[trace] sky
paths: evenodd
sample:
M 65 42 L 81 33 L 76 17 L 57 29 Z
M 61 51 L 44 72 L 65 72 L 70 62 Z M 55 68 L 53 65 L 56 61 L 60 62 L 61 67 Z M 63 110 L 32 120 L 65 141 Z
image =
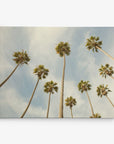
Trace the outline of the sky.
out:
M 96 89 L 100 84 L 107 84 L 112 91 L 108 96 L 114 104 L 114 90 L 113 92 L 114 84 L 114 80 L 109 77 L 105 78 L 107 79 L 101 77 L 98 70 L 102 64 L 104 65 L 108 62 L 112 67 L 114 63 L 110 58 L 106 56 L 101 52 L 96 53 L 92 53 L 92 51 L 88 51 L 86 47 L 85 48 L 86 39 L 91 36 L 99 36 L 103 42 L 102 49 L 104 50 L 114 57 L 114 28 L 112 27 L 108 28 L 104 27 L 0 27 L 0 83 L 9 75 L 16 65 L 14 61 L 12 56 L 14 52 L 19 51 L 26 50 L 31 59 L 28 65 L 19 66 L 15 73 L 12 76 L 0 89 L 0 118 L 18 118 L 21 116 L 25 109 L 31 96 L 37 80 L 37 76 L 33 74 L 33 69 L 39 65 L 43 65 L 49 69 L 49 73 L 48 77 L 44 80 L 40 81 L 31 104 L 24 118 L 33 117 L 42 117 L 42 118 L 46 117 L 47 108 L 48 104 L 48 99 L 49 95 L 46 93 L 44 93 L 44 86 L 45 82 L 53 80 L 53 81 L 58 83 L 59 91 L 51 96 L 50 110 L 49 115 L 50 118 L 57 118 L 59 110 L 59 104 L 61 88 L 61 84 L 63 65 L 63 58 L 59 57 L 56 53 L 55 48 L 58 43 L 62 41 L 70 43 L 71 53 L 69 56 L 66 56 L 65 84 L 64 93 L 64 100 L 70 96 L 76 98 L 77 104 L 73 108 L 73 112 L 74 118 L 88 118 L 92 115 L 89 103 L 87 97 L 85 93 L 79 93 L 77 85 L 82 80 L 89 81 L 93 88 L 88 93 L 90 97 L 95 113 L 99 113 L 103 118 L 114 118 L 114 110 L 112 106 L 106 98 L 105 96 L 101 98 L 97 96 Z M 70 109 L 64 105 L 64 117 L 71 117 L 70 113 Z

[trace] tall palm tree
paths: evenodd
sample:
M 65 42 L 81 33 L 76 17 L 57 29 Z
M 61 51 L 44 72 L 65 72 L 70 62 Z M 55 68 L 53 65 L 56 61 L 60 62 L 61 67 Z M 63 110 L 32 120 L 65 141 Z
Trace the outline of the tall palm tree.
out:
M 14 52 L 13 56 L 14 58 L 13 59 L 16 63 L 17 64 L 13 71 L 11 73 L 0 85 L 0 87 L 5 84 L 10 77 L 11 77 L 18 67 L 19 65 L 28 64 L 28 63 L 30 60 L 30 59 L 26 51 L 22 50 L 22 52 Z
M 95 114 L 93 115 L 95 116 L 90 116 L 90 118 L 101 118 L 101 115 L 97 113 Z
M 27 106 L 25 110 L 21 116 L 21 118 L 23 118 L 27 111 L 30 105 L 32 100 L 37 87 L 39 82 L 39 80 L 45 79 L 48 74 L 49 70 L 47 69 L 45 69 L 44 65 L 39 65 L 39 66 L 35 68 L 33 73 L 36 75 L 37 75 L 38 79 L 37 78 L 37 82 L 34 89 L 31 97 Z
M 65 99 L 66 103 L 65 102 L 66 106 L 69 106 L 71 111 L 71 117 L 73 118 L 72 108 L 75 104 L 76 105 L 77 102 L 76 99 L 71 96 L 69 97 L 67 97 L 66 101 Z
M 51 94 L 54 94 L 54 92 L 58 92 L 58 88 L 57 83 L 56 83 L 52 81 L 48 82 L 46 82 L 44 86 L 44 92 L 49 93 L 48 107 L 47 112 L 47 116 L 46 116 L 48 119 L 50 105 Z
M 100 75 L 103 75 L 101 76 L 106 78 L 107 75 L 111 77 L 113 80 L 114 78 L 112 75 L 114 74 L 114 72 L 113 67 L 108 64 L 105 64 L 105 66 L 101 65 L 101 68 L 99 69 Z
M 102 46 L 102 41 L 99 41 L 99 37 L 96 37 L 92 36 L 88 39 L 87 40 L 86 46 L 88 50 L 91 50 L 91 48 L 93 52 L 96 51 L 94 52 L 98 52 L 98 50 L 99 50 L 105 54 L 107 56 L 113 60 L 114 60 L 114 58 L 106 52 L 103 50 L 102 51 L 101 44 Z
M 108 85 L 104 86 L 104 84 L 100 85 L 97 87 L 97 95 L 101 97 L 102 99 L 102 96 L 105 96 L 111 104 L 114 108 L 114 105 L 110 99 L 109 100 L 108 93 L 112 91 L 108 88 Z
M 81 81 L 78 85 L 79 92 L 80 90 L 82 94 L 84 91 L 85 91 L 89 101 L 92 113 L 92 116 L 94 116 L 94 112 L 92 104 L 90 98 L 88 94 L 88 90 L 91 90 L 91 84 L 90 86 L 89 81 L 85 81 L 81 80 Z
M 65 63 L 66 65 L 65 55 L 70 55 L 71 50 L 70 49 L 69 43 L 67 42 L 61 42 L 56 46 L 55 50 L 56 49 L 57 54 L 59 54 L 61 58 L 62 56 L 64 59 L 63 72 L 62 79 L 61 94 L 60 98 L 59 113 L 59 118 L 63 118 L 63 104 L 64 100 L 63 102 L 64 98 L 64 84 L 65 70 Z

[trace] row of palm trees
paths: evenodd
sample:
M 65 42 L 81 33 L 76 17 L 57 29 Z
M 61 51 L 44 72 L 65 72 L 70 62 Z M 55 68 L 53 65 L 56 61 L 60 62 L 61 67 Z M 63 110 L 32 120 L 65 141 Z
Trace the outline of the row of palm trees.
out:
M 103 50 L 101 46 L 102 46 L 102 41 L 99 40 L 99 37 L 96 37 L 92 36 L 88 39 L 87 40 L 86 46 L 88 50 L 92 50 L 94 52 L 98 52 L 99 49 L 101 52 L 102 52 L 111 59 L 114 60 L 114 58 L 106 52 Z M 111 77 L 113 80 L 114 78 L 112 75 L 114 74 L 114 72 L 113 67 L 108 64 L 105 64 L 105 66 L 101 65 L 101 68 L 99 69 L 100 75 L 103 75 L 101 76 L 106 78 L 107 76 L 107 75 Z M 103 84 L 98 86 L 96 92 L 97 90 L 97 95 L 101 97 L 103 96 L 107 97 L 107 98 L 114 108 L 114 105 L 110 99 L 109 100 L 108 93 L 112 91 L 108 88 L 108 85 L 104 86 L 104 84 Z M 98 118 L 102 117 L 98 114 L 94 115 L 93 114 L 92 112 L 92 116 L 91 119 L 92 117 L 97 118 L 98 116 Z
M 66 60 L 66 56 L 70 55 L 71 49 L 70 51 L 70 46 L 68 42 L 60 42 L 56 47 L 55 49 L 57 53 L 61 57 L 63 57 L 63 71 L 61 85 L 61 91 L 59 107 L 59 118 L 63 118 L 63 114 L 64 98 L 64 86 L 65 72 Z M 40 80 L 44 79 L 48 76 L 49 70 L 44 67 L 43 65 L 40 65 L 34 69 L 34 74 L 37 75 L 37 81 L 31 97 L 28 104 L 21 117 L 22 118 L 24 117 L 30 105 Z M 14 59 L 13 59 L 16 63 L 17 64 L 13 71 L 11 73 L 0 85 L 0 87 L 4 85 L 7 81 L 13 74 L 15 72 L 19 65 L 28 64 L 29 60 L 30 62 L 30 58 L 25 50 L 21 52 L 15 52 L 13 55 Z M 90 50 L 98 52 L 98 50 L 102 51 L 102 52 L 113 60 L 114 60 L 114 58 L 107 53 L 101 48 L 102 42 L 103 41 L 99 41 L 99 37 L 95 37 L 91 36 L 89 40 L 88 38 L 87 41 L 86 46 L 88 50 Z M 78 84 L 78 88 L 82 93 L 85 91 L 87 95 L 90 105 L 92 113 L 91 119 L 92 118 L 99 118 L 101 117 L 98 113 L 94 114 L 94 112 L 92 104 L 90 98 L 87 91 L 91 89 L 91 84 L 90 86 L 89 81 L 85 81 L 81 80 L 82 81 Z M 46 117 L 48 118 L 49 112 L 50 103 L 51 95 L 55 93 L 53 92 L 58 92 L 58 87 L 56 82 L 50 81 L 51 82 L 47 82 L 44 86 L 44 92 L 49 93 L 49 98 L 48 102 L 47 115 Z M 100 75 L 101 75 L 106 78 L 107 75 L 114 79 L 114 78 L 112 75 L 114 74 L 113 67 L 110 67 L 109 64 L 104 65 L 106 66 L 101 65 L 101 68 L 99 69 Z M 107 98 L 113 106 L 114 107 L 113 103 L 111 101 L 108 96 L 107 96 L 110 91 L 108 88 L 108 86 L 100 85 L 97 89 L 98 96 L 102 97 L 103 95 L 107 97 Z M 66 106 L 69 106 L 71 111 L 71 115 L 73 119 L 72 107 L 77 103 L 76 99 L 71 96 L 65 100 L 66 102 Z
M 99 37 L 95 37 L 91 36 L 88 40 L 87 38 L 86 46 L 88 50 L 92 50 L 94 52 L 98 52 L 98 50 L 99 50 L 105 54 L 107 56 L 113 60 L 114 60 L 114 58 L 106 52 L 103 49 L 102 51 L 101 44 L 102 46 L 102 41 L 99 41 Z M 89 103 L 91 108 L 92 116 L 89 117 L 91 118 L 101 118 L 101 117 L 97 112 L 95 115 L 93 108 L 90 98 L 88 94 L 88 90 L 91 90 L 91 84 L 90 86 L 89 81 L 85 81 L 81 80 L 81 81 L 78 85 L 79 92 L 80 90 L 82 94 L 85 91 L 88 98 Z M 107 63 L 104 67 L 102 64 L 100 70 L 99 68 L 100 75 L 103 75 L 101 76 L 106 78 L 107 76 L 107 75 L 111 77 L 113 80 L 114 78 L 113 76 L 114 72 L 113 67 L 108 64 Z M 96 92 L 97 90 L 97 95 L 101 97 L 104 96 L 108 99 L 112 106 L 114 107 L 114 105 L 108 96 L 108 93 L 112 91 L 108 88 L 108 85 L 104 86 L 104 84 L 98 86 Z M 66 101 L 66 106 L 70 106 L 71 111 L 71 115 L 73 118 L 72 109 L 73 105 L 76 105 L 76 102 L 75 104 L 72 102 L 77 100 L 71 97 L 69 98 L 67 98 Z
M 91 108 L 92 116 L 92 117 L 96 117 L 97 114 L 94 113 L 93 107 L 89 96 L 88 91 L 91 90 L 91 84 L 89 84 L 89 81 L 83 81 L 83 80 L 78 84 L 78 88 L 80 92 L 81 90 L 81 93 L 85 92 L 88 98 L 89 103 Z M 97 90 L 97 95 L 101 97 L 104 96 L 106 96 L 109 101 L 112 105 L 114 108 L 114 105 L 111 101 L 108 96 L 108 93 L 112 91 L 108 88 L 108 85 L 104 86 L 105 85 L 100 85 L 98 86 L 96 92 Z
M 78 88 L 80 92 L 81 90 L 81 93 L 85 92 L 87 96 L 90 106 L 92 114 L 93 115 L 89 118 L 101 118 L 101 117 L 97 112 L 95 115 L 91 101 L 89 96 L 88 91 L 91 90 L 91 84 L 89 84 L 89 81 L 85 81 L 81 80 L 82 81 L 78 84 Z M 97 95 L 102 98 L 102 96 L 105 96 L 111 104 L 114 108 L 114 105 L 108 96 L 108 93 L 112 91 L 108 88 L 108 85 L 104 86 L 104 85 L 105 84 L 101 85 L 98 86 L 96 92 L 97 90 Z M 72 108 L 75 104 L 76 105 L 77 102 L 76 99 L 71 96 L 69 97 L 65 100 L 66 102 L 66 106 L 69 106 L 71 111 L 71 116 L 73 119 Z

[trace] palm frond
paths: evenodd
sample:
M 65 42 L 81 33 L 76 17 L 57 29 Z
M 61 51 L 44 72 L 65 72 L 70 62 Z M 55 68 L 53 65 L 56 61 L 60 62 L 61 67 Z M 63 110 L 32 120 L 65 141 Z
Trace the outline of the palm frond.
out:
M 68 96 L 66 100 L 65 98 L 65 103 L 66 101 L 65 105 L 70 107 L 71 109 L 74 105 L 78 104 L 77 103 L 76 99 L 71 96 L 69 98 Z
M 85 81 L 81 80 L 78 85 L 79 92 L 80 90 L 82 94 L 85 90 L 86 91 L 91 90 L 91 84 L 89 84 L 89 81 Z
M 108 85 L 104 86 L 104 84 L 98 86 L 96 91 L 98 96 L 102 97 L 103 96 L 107 96 L 110 91 L 111 93 L 111 91 L 108 87 Z
M 34 69 L 33 73 L 37 75 L 41 81 L 42 77 L 44 79 L 48 76 L 49 70 L 44 67 L 44 65 L 40 65 Z
M 86 45 L 84 46 L 86 46 L 88 50 L 92 50 L 94 52 L 98 52 L 98 51 L 97 47 L 101 48 L 102 42 L 103 41 L 99 41 L 99 37 L 96 37 L 92 36 L 88 39 L 87 40 Z
M 28 64 L 29 60 L 30 62 L 30 58 L 25 50 L 25 53 L 23 49 L 22 52 L 17 51 L 19 52 L 14 52 L 13 56 L 14 58 L 13 59 L 16 63 L 17 64 L 22 64 L 20 65 L 24 64 Z
M 70 55 L 71 50 L 70 49 L 69 43 L 67 42 L 60 42 L 56 47 L 55 49 L 58 55 L 59 53 L 60 57 L 63 57 L 64 54 L 69 55 Z
M 50 93 L 54 94 L 54 92 L 58 92 L 58 87 L 56 82 L 50 81 L 48 82 L 46 82 L 44 86 L 44 92 Z

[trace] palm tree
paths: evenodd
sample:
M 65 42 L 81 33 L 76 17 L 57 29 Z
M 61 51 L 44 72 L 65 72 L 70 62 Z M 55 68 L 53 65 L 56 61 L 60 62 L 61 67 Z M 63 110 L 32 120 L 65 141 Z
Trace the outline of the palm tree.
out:
M 103 75 L 101 76 L 106 78 L 107 75 L 111 77 L 113 80 L 114 78 L 112 75 L 114 74 L 114 72 L 113 67 L 108 64 L 105 64 L 105 66 L 101 65 L 101 68 L 99 69 L 100 75 Z
M 102 96 L 105 96 L 112 105 L 114 108 L 114 105 L 110 99 L 109 100 L 108 93 L 112 91 L 108 88 L 108 85 L 104 86 L 104 84 L 101 85 L 100 84 L 98 88 L 97 86 L 97 95 L 101 97 L 102 99 Z
M 71 96 L 69 97 L 67 97 L 66 101 L 65 99 L 66 103 L 65 102 L 66 106 L 69 106 L 71 111 L 71 117 L 73 118 L 72 108 L 75 104 L 76 105 L 77 102 L 76 99 Z
M 101 115 L 97 113 L 95 114 L 93 115 L 95 116 L 90 116 L 90 118 L 101 118 Z
M 14 52 L 13 57 L 15 58 L 13 60 L 15 61 L 17 65 L 16 66 L 9 76 L 0 84 L 0 87 L 5 84 L 10 77 L 11 77 L 18 67 L 19 65 L 28 64 L 28 63 L 30 60 L 30 59 L 26 51 L 24 53 L 23 49 L 22 52 Z
M 59 92 L 58 91 L 57 83 L 56 83 L 52 81 L 48 82 L 46 82 L 44 86 L 44 92 L 49 93 L 48 107 L 47 112 L 47 116 L 46 116 L 48 119 L 50 105 L 51 94 L 54 94 L 54 90 L 55 92 Z
M 99 41 L 99 37 L 96 37 L 92 36 L 88 39 L 87 40 L 86 46 L 88 50 L 91 50 L 91 48 L 93 52 L 96 51 L 94 52 L 98 52 L 98 50 L 99 50 L 105 54 L 107 56 L 113 60 L 114 60 L 114 58 L 108 54 L 108 53 L 103 50 L 102 51 L 101 44 L 102 46 L 102 41 Z
M 81 80 L 81 81 L 78 85 L 79 92 L 80 90 L 82 94 L 84 91 L 85 91 L 89 101 L 92 113 L 92 116 L 94 116 L 94 112 L 92 104 L 89 96 L 87 91 L 90 90 L 91 90 L 91 84 L 90 86 L 89 81 L 85 81 Z
M 65 55 L 70 55 L 71 50 L 70 49 L 69 43 L 67 42 L 63 43 L 65 42 L 61 42 L 56 46 L 55 50 L 56 49 L 57 54 L 59 54 L 61 58 L 62 56 L 64 59 L 63 71 L 62 80 L 61 94 L 60 98 L 59 113 L 59 118 L 63 118 L 63 106 L 64 92 L 64 84 L 65 70 L 65 63 L 66 65 Z
M 39 66 L 35 68 L 33 73 L 36 75 L 37 75 L 38 79 L 37 78 L 37 82 L 34 89 L 31 97 L 27 106 L 25 110 L 21 116 L 21 118 L 23 118 L 27 111 L 30 105 L 32 100 L 37 87 L 39 82 L 39 80 L 45 79 L 48 74 L 49 70 L 44 68 L 44 65 L 39 65 Z

